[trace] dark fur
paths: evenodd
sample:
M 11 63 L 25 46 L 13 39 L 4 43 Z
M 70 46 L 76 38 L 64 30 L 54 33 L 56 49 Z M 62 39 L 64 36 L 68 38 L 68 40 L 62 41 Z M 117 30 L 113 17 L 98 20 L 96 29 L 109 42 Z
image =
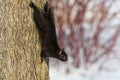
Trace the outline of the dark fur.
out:
M 63 51 L 65 50 L 61 49 L 60 48 L 58 45 L 56 34 L 55 26 L 54 21 L 54 17 L 52 8 L 48 5 L 48 3 L 47 1 L 44 7 L 44 11 L 38 9 L 37 6 L 36 7 L 32 1 L 29 6 L 32 8 L 33 8 L 34 12 L 33 13 L 33 18 L 37 28 L 40 36 L 41 38 L 41 44 L 42 48 L 41 57 L 42 59 L 47 57 L 51 57 L 56 58 L 62 61 L 67 61 L 67 54 Z M 59 52 L 62 51 L 61 53 Z

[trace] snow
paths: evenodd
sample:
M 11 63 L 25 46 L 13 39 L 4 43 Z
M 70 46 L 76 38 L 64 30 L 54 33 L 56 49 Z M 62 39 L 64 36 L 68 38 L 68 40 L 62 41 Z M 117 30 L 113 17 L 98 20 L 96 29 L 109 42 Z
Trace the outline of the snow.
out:
M 67 66 L 65 65 L 58 65 L 61 66 L 56 68 L 52 66 L 50 66 L 50 80 L 120 80 L 120 54 L 118 53 L 119 54 L 110 55 L 109 57 L 102 61 L 102 62 L 103 63 L 99 62 L 93 65 L 87 69 L 81 67 L 77 69 L 73 67 L 70 67 L 70 72 L 68 73 L 66 73 Z
M 50 80 L 120 80 L 120 50 L 119 52 L 120 48 L 120 37 L 117 42 L 117 44 L 114 48 L 114 50 L 117 52 L 112 52 L 114 53 L 110 55 L 101 59 L 96 63 L 88 66 L 88 68 L 85 68 L 84 63 L 83 64 L 81 63 L 82 64 L 80 68 L 77 68 L 73 67 L 72 63 L 72 59 L 71 58 L 67 64 L 61 63 L 56 67 L 56 66 L 50 65 Z M 109 26 L 109 28 L 101 34 L 99 39 L 101 44 L 108 44 L 107 41 L 108 40 L 110 39 L 111 35 L 113 35 L 115 33 L 115 29 L 117 29 L 117 27 L 120 27 L 120 26 L 117 26 L 120 24 L 120 14 L 117 14 L 119 15 L 115 15 L 117 16 L 110 21 L 112 22 L 108 21 L 107 23 L 107 21 L 103 24 L 101 25 L 105 26 L 103 25 Z M 112 13 L 116 13 L 120 11 L 120 0 L 116 0 L 116 1 L 112 6 L 109 11 Z M 73 10 L 70 12 L 72 12 L 71 17 L 73 21 L 75 17 L 77 11 L 75 10 L 79 10 L 78 9 L 76 5 Z M 89 32 L 89 31 L 91 28 L 88 23 L 84 23 L 83 25 L 84 25 L 87 31 L 85 32 Z M 91 18 L 92 13 L 88 12 L 86 16 L 88 19 Z M 87 33 L 86 36 L 89 37 L 87 36 L 92 36 L 92 35 L 94 32 L 93 27 L 92 30 L 93 33 Z M 108 7 L 110 5 L 110 1 L 112 1 L 112 0 L 108 0 L 107 4 L 106 2 L 106 7 Z M 70 2 L 71 6 L 73 4 L 75 0 L 69 0 L 72 2 Z M 68 29 L 69 30 L 65 29 L 67 30 L 66 33 L 68 35 L 70 34 L 70 30 Z M 69 47 L 67 47 L 66 50 L 69 51 L 70 54 L 71 52 L 69 49 Z M 92 8 L 93 3 L 91 3 L 90 5 Z M 81 56 L 81 59 L 82 60 L 85 60 L 83 59 L 82 58 Z M 96 1 L 98 1 L 99 4 L 99 0 L 97 0 Z M 83 53 L 82 51 L 79 53 Z M 94 2 L 96 0 L 93 0 Z M 94 27 L 94 26 L 95 25 L 91 26 Z M 110 17 L 109 15 L 108 18 Z M 85 61 L 81 61 L 83 62 Z M 115 4 L 117 5 L 114 5 Z M 67 71 L 68 70 L 70 71 Z

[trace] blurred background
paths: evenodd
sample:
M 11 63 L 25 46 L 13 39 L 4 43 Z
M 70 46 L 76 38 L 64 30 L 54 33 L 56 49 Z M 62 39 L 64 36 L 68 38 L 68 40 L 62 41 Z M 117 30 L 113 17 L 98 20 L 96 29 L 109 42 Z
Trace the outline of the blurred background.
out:
M 120 0 L 50 0 L 50 4 L 53 6 L 54 10 L 56 28 L 57 32 L 57 36 L 60 47 L 63 48 L 63 47 L 69 58 L 68 62 L 61 62 L 55 59 L 50 59 L 50 76 L 51 80 L 108 80 L 109 77 L 109 80 L 120 80 L 120 29 Z

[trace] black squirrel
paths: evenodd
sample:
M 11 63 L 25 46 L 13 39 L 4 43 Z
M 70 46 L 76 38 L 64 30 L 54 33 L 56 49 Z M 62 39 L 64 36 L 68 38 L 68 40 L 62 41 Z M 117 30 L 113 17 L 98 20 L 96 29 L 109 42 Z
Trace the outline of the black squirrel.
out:
M 60 60 L 61 61 L 67 61 L 68 59 L 67 55 L 64 51 L 64 50 L 59 47 L 57 40 L 56 31 L 55 29 L 54 18 L 53 10 L 49 5 L 47 1 L 44 6 L 44 10 L 39 10 L 37 7 L 37 5 L 36 7 L 32 1 L 31 2 L 29 5 L 32 9 L 33 7 L 34 12 L 33 10 L 33 18 L 36 26 L 38 30 L 39 34 L 41 38 L 41 44 L 42 48 L 41 57 L 41 61 L 43 61 L 43 58 L 50 57 L 56 58 Z

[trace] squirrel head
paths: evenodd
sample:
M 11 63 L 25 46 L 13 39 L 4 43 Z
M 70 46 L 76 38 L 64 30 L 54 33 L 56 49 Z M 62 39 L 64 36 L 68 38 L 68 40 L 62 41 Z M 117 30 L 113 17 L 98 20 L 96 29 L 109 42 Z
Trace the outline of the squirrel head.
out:
M 68 59 L 67 55 L 64 51 L 64 49 L 61 49 L 57 51 L 57 55 L 58 53 L 57 58 L 62 61 L 67 61 Z

